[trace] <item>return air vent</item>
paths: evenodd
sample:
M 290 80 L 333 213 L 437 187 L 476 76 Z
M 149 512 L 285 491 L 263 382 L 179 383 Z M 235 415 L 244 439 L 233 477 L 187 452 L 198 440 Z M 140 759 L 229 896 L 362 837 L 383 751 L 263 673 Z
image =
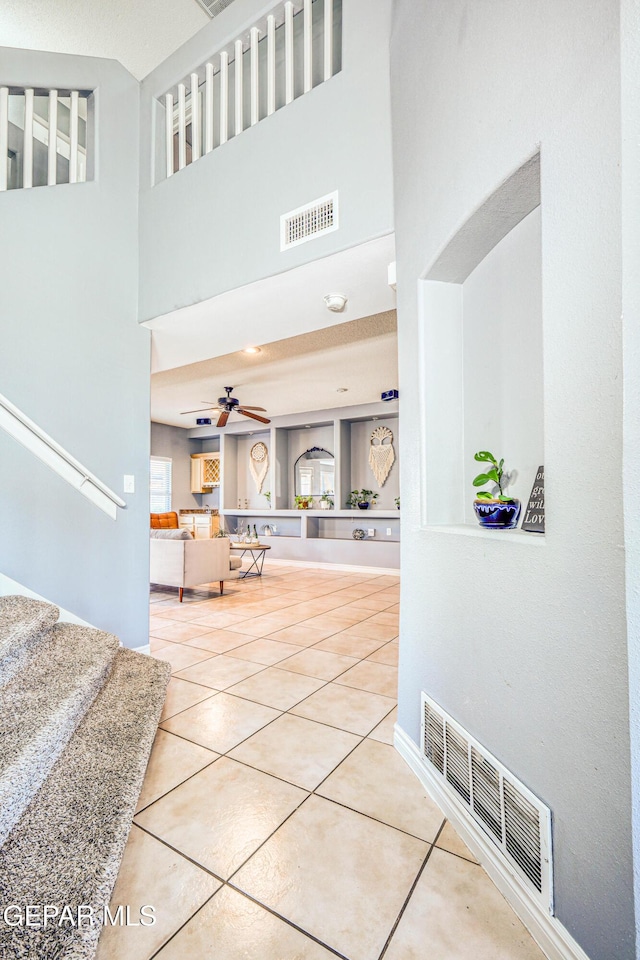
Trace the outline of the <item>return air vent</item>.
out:
M 552 863 L 551 856 L 551 811 L 427 695 L 423 693 L 421 741 L 423 757 L 442 779 L 444 789 L 473 816 L 537 900 L 553 913 Z
M 196 0 L 197 3 L 213 18 L 220 13 L 234 1 L 232 0 Z
M 281 243 L 280 247 L 282 251 L 338 229 L 338 191 L 282 215 L 280 221 Z

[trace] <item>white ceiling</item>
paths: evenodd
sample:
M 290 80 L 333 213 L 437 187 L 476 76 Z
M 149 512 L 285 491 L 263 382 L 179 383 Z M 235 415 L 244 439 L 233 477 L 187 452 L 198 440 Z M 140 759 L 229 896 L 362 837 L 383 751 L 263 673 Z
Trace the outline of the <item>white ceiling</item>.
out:
M 210 21 L 210 16 L 192 0 L 85 0 L 0 0 L 0 43 L 4 46 L 115 59 L 121 62 L 137 79 L 141 79 Z
M 395 310 L 263 345 L 258 355 L 236 352 L 152 375 L 151 404 L 152 420 L 184 427 L 196 427 L 196 417 L 216 417 L 216 410 L 181 416 L 180 412 L 204 407 L 224 395 L 224 386 L 234 386 L 234 395 L 244 404 L 267 408 L 264 416 L 271 417 L 378 401 L 382 391 L 397 388 L 397 346 Z
M 315 330 L 395 309 L 396 294 L 388 285 L 388 264 L 395 260 L 395 237 L 391 234 L 293 269 L 148 321 L 145 325 L 153 330 L 152 371 L 156 372 L 235 352 L 253 344 L 260 345 Z M 331 293 L 341 293 L 348 298 L 344 312 L 334 313 L 327 310 L 323 297 Z

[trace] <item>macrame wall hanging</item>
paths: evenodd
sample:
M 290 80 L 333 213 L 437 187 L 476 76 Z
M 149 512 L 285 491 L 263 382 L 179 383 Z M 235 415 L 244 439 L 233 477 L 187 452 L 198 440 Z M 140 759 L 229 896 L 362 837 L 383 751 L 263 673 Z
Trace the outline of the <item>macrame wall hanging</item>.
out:
M 395 453 L 393 447 L 393 434 L 391 430 L 384 426 L 379 426 L 373 430 L 371 437 L 371 442 L 369 456 L 369 464 L 376 480 L 380 488 L 383 486 L 390 472 L 395 459 Z
M 258 442 L 252 446 L 250 453 L 250 470 L 256 485 L 257 492 L 260 493 L 268 470 L 269 463 L 267 446 L 262 442 Z

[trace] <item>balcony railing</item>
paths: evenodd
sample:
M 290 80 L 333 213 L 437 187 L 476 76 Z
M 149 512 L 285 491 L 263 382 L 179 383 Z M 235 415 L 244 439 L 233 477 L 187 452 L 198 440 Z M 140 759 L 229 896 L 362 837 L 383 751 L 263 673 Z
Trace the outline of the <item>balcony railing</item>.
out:
M 21 188 L 82 182 L 88 179 L 88 151 L 91 93 L 86 91 L 26 88 L 0 87 L 0 191 Z
M 303 0 L 297 3 L 285 0 L 244 34 L 217 52 L 196 70 L 164 95 L 165 120 L 164 131 L 165 171 L 167 178 L 188 166 L 332 77 L 341 69 L 342 0 Z

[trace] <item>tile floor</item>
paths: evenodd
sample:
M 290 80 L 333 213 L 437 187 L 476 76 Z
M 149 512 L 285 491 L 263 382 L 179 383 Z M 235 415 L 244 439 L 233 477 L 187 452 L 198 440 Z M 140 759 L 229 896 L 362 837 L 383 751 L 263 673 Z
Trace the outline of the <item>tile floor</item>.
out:
M 112 903 L 130 905 L 132 921 L 141 905 L 155 906 L 156 925 L 104 928 L 97 960 L 182 960 L 186 958 L 228 960 L 427 960 L 544 960 L 540 950 L 392 746 L 397 680 L 399 585 L 397 577 L 329 572 L 266 562 L 264 577 L 228 583 L 224 597 L 202 590 L 186 592 L 182 605 L 172 590 L 151 595 L 150 640 L 152 655 L 171 663 L 173 676 Z

